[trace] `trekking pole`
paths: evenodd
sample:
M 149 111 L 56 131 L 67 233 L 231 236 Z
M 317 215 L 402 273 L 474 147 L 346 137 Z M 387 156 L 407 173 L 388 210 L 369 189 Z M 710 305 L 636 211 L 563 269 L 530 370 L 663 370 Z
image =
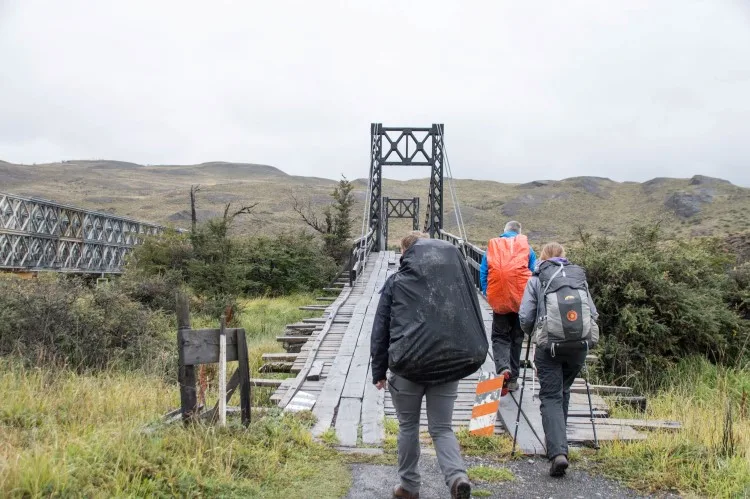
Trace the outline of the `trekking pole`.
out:
M 531 345 L 531 340 L 532 336 L 530 333 L 527 345 L 525 359 L 524 363 L 523 376 L 521 388 L 521 392 L 518 403 L 518 408 L 517 417 L 515 422 L 515 426 L 513 440 L 513 444 L 511 456 L 513 457 L 515 454 L 519 424 L 520 419 L 523 396 L 525 389 L 525 383 L 526 371 L 529 361 L 529 356 Z
M 586 374 L 584 378 L 587 394 L 590 411 L 590 418 L 594 439 L 594 448 L 598 450 L 600 447 L 598 443 L 598 440 L 596 431 L 591 394 L 589 382 L 589 372 L 587 364 L 584 358 L 584 364 L 583 368 Z M 587 347 L 586 352 L 586 356 L 588 356 L 588 341 L 586 344 Z

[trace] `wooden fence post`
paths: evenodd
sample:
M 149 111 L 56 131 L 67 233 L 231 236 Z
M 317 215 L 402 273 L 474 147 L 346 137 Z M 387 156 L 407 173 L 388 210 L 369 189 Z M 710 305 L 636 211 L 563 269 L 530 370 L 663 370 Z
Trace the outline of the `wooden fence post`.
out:
M 248 350 L 246 339 L 246 335 L 244 329 L 237 329 L 237 336 L 238 368 L 240 384 L 240 396 L 241 418 L 243 425 L 248 426 L 251 421 L 251 395 Z
M 179 357 L 179 363 L 178 380 L 180 387 L 180 396 L 181 402 L 182 418 L 185 423 L 189 422 L 193 418 L 197 404 L 196 393 L 196 383 L 195 370 L 193 365 L 185 365 L 184 361 L 182 343 L 183 345 L 183 331 L 190 330 L 191 326 L 188 296 L 179 291 L 176 296 L 176 310 L 178 326 L 177 337 Z
M 220 320 L 219 343 L 219 379 L 218 383 L 219 393 L 219 408 L 219 422 L 220 426 L 226 426 L 226 372 L 227 368 L 226 339 L 226 316 L 222 315 Z

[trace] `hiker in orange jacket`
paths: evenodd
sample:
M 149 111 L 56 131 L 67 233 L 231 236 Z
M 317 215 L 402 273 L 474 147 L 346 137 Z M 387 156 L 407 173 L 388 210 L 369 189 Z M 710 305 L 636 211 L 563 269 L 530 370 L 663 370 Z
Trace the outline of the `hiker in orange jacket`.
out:
M 535 266 L 536 256 L 527 239 L 521 232 L 521 224 L 516 221 L 509 221 L 505 226 L 504 233 L 488 242 L 488 248 L 482 260 L 480 268 L 480 281 L 481 289 L 493 310 L 492 339 L 493 355 L 497 374 L 505 378 L 505 386 L 502 393 L 518 390 L 519 366 L 524 334 L 520 326 L 518 314 L 526 284 Z

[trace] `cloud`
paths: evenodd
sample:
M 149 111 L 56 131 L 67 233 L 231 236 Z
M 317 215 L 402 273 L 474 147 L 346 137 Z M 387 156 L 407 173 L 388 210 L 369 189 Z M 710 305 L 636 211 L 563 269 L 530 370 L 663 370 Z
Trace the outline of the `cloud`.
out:
M 341 172 L 352 178 L 366 176 L 370 122 L 417 126 L 445 123 L 449 155 L 455 176 L 516 182 L 581 175 L 607 176 L 617 180 L 644 180 L 657 176 L 689 176 L 696 173 L 723 177 L 750 187 L 750 8 L 743 1 L 513 2 L 398 1 L 368 2 L 303 2 L 68 1 L 0 0 L 0 111 L 0 159 L 28 163 L 65 159 L 109 158 L 153 164 L 193 163 L 218 160 L 270 163 L 290 173 L 337 177 Z M 428 176 L 423 168 L 388 168 L 385 176 L 399 178 Z

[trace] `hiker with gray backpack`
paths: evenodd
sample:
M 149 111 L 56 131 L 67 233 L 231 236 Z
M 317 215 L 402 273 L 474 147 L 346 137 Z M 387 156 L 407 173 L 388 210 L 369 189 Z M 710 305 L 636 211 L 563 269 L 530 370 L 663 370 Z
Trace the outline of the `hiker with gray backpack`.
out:
M 589 350 L 595 346 L 599 339 L 598 314 L 590 293 L 584 269 L 568 261 L 563 246 L 555 242 L 546 244 L 541 253 L 539 265 L 527 284 L 519 311 L 519 318 L 522 330 L 531 338 L 533 334 L 537 348 L 534 358 L 540 385 L 539 395 L 543 425 L 546 441 L 547 456 L 551 462 L 550 475 L 558 477 L 564 475 L 568 466 L 568 446 L 566 434 L 566 426 L 571 386 L 584 365 Z

